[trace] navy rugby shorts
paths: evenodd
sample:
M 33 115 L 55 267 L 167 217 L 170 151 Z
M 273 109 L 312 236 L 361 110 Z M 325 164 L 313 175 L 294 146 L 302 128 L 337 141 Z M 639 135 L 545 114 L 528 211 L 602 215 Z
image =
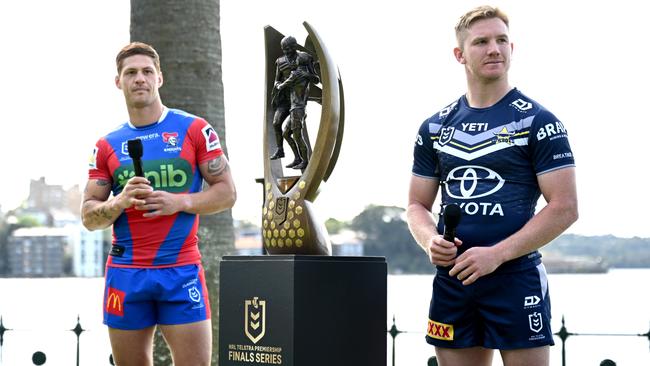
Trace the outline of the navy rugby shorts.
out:
M 170 325 L 190 323 L 210 319 L 210 307 L 203 269 L 200 263 L 175 267 L 157 268 L 131 268 L 107 267 L 105 277 L 106 282 L 103 305 L 104 323 L 109 327 L 126 330 L 144 329 L 157 324 Z
M 446 348 L 466 348 L 478 346 L 495 349 L 506 350 L 538 347 L 554 344 L 552 332 L 550 328 L 551 308 L 546 271 L 541 263 L 536 267 L 510 273 L 493 273 L 482 277 L 472 284 L 465 287 L 456 277 L 451 277 L 443 271 L 438 271 L 433 282 L 433 293 L 430 305 L 426 341 L 435 346 Z

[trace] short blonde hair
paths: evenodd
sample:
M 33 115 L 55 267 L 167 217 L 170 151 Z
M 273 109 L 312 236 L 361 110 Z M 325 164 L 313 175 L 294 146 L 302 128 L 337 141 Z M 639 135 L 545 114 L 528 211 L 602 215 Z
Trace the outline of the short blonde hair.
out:
M 469 11 L 461 17 L 455 27 L 456 39 L 457 37 L 458 45 L 461 49 L 465 40 L 466 31 L 477 21 L 487 19 L 497 18 L 503 21 L 509 29 L 509 21 L 507 15 L 499 9 L 495 7 L 484 5 L 475 8 Z

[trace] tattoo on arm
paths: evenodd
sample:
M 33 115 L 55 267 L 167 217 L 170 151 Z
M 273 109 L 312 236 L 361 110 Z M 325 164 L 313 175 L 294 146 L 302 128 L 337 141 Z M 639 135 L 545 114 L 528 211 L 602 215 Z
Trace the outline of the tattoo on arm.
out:
M 99 180 L 96 181 L 96 184 L 99 186 L 105 186 L 109 185 L 109 182 L 108 181 L 99 179 Z
M 228 168 L 228 166 L 227 162 L 222 155 L 208 162 L 208 171 L 211 176 L 218 176 L 225 172 Z

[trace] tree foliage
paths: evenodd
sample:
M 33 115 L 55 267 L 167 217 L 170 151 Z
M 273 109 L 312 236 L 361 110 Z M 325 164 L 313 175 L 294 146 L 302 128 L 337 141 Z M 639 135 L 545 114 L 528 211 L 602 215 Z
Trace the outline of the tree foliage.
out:
M 383 256 L 387 258 L 389 273 L 432 273 L 434 269 L 424 252 L 412 237 L 405 219 L 405 210 L 401 207 L 369 205 L 362 212 L 351 221 L 350 228 L 360 233 L 364 243 L 364 254 L 371 256 Z

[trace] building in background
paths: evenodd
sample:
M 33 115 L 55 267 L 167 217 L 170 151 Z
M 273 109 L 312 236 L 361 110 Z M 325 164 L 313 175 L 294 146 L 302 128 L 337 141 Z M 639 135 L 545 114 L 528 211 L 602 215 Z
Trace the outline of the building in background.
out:
M 235 255 L 263 255 L 264 251 L 262 246 L 261 233 L 260 228 L 247 228 L 246 229 L 240 228 L 237 230 L 235 230 L 235 248 L 236 252 Z
M 8 241 L 7 255 L 8 259 L 8 275 L 12 277 L 58 277 L 70 274 L 71 266 L 70 243 L 71 236 L 68 228 L 33 227 L 35 228 L 20 228 L 13 232 Z
M 330 238 L 332 245 L 332 255 L 337 256 L 363 256 L 363 241 L 361 240 L 356 232 L 349 230 L 341 230 L 339 233 L 331 235 Z
M 100 277 L 104 275 L 105 255 L 105 238 L 108 230 L 103 230 L 89 231 L 81 225 L 68 226 L 75 229 L 71 229 L 72 263 L 73 275 L 79 277 Z

